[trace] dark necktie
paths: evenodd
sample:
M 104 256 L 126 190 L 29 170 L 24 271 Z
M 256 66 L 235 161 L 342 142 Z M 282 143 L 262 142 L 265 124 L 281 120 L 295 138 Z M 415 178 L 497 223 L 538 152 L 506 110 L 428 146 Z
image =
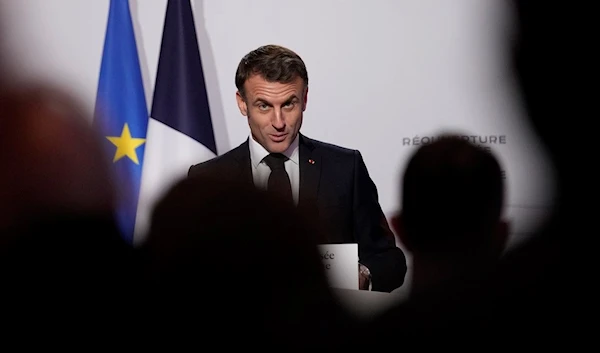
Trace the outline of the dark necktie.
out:
M 274 193 L 280 197 L 286 202 L 293 203 L 293 199 L 290 179 L 284 167 L 284 162 L 288 159 L 285 155 L 278 153 L 271 153 L 264 159 L 268 166 L 270 167 L 271 171 L 268 182 L 268 191 Z

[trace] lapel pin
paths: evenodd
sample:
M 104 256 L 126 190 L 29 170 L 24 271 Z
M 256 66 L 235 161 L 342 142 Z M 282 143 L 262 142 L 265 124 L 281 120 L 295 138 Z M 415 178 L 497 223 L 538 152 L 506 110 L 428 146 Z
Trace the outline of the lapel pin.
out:
M 315 164 L 315 161 L 312 159 L 310 159 L 307 161 L 311 164 Z

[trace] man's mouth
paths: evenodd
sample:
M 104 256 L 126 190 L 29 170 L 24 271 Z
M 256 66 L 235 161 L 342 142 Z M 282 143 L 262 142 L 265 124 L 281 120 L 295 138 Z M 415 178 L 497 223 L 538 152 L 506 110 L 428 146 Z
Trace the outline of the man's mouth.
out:
M 287 136 L 287 134 L 270 134 L 270 137 L 272 141 L 276 142 L 280 142 L 284 141 Z

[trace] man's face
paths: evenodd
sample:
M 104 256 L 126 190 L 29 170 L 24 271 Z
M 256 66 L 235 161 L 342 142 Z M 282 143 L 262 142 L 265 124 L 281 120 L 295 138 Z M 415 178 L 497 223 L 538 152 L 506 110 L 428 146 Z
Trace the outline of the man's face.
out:
M 247 116 L 252 136 L 255 140 L 271 153 L 282 153 L 287 149 L 296 137 L 302 124 L 303 112 L 306 108 L 308 88 L 304 86 L 304 81 L 299 77 L 289 83 L 269 82 L 259 75 L 252 75 L 245 83 L 245 100 L 238 91 L 236 95 L 238 106 L 242 115 Z

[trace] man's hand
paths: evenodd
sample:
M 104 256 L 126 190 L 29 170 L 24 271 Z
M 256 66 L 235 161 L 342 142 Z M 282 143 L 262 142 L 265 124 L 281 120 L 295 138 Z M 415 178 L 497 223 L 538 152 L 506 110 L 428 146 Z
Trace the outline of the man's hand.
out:
M 367 267 L 361 264 L 359 264 L 359 289 L 362 290 L 369 290 L 371 280 L 371 276 L 370 272 Z

